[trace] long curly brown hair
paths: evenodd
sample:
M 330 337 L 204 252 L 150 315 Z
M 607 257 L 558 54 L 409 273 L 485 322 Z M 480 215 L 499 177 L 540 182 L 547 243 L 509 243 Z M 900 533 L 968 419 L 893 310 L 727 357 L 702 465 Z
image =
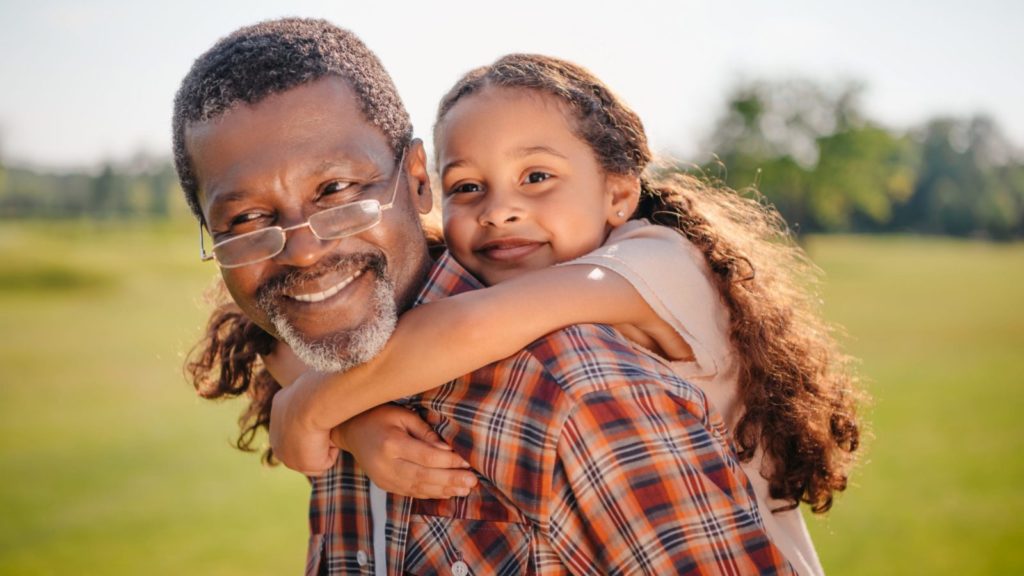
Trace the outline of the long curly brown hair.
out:
M 231 300 L 220 280 L 207 291 L 207 300 L 214 305 L 203 336 L 190 352 L 184 368 L 186 376 L 201 397 L 208 399 L 216 399 L 248 396 L 249 402 L 239 417 L 240 432 L 235 444 L 241 451 L 257 452 L 258 432 L 269 428 L 271 404 L 274 395 L 281 388 L 265 368 L 260 357 L 272 352 L 276 340 L 252 321 Z M 270 465 L 276 464 L 272 450 L 265 446 L 262 455 L 263 462 Z
M 792 509 L 803 500 L 818 514 L 831 508 L 835 491 L 843 491 L 861 438 L 856 405 L 866 399 L 853 372 L 852 359 L 839 348 L 834 329 L 822 317 L 816 285 L 820 273 L 793 239 L 780 214 L 753 190 L 744 196 L 709 179 L 685 174 L 650 175 L 652 156 L 640 118 L 588 70 L 571 63 L 545 56 L 513 54 L 466 74 L 441 101 L 434 130 L 435 142 L 447 113 L 463 98 L 488 86 L 539 91 L 557 98 L 564 106 L 579 137 L 590 145 L 606 173 L 640 177 L 641 187 L 640 203 L 632 218 L 643 218 L 676 229 L 703 252 L 717 287 L 731 314 L 731 338 L 739 363 L 740 400 L 744 410 L 732 433 L 740 461 L 750 461 L 759 446 L 764 451 L 766 464 L 760 472 L 768 479 L 770 496 L 789 502 L 781 510 Z

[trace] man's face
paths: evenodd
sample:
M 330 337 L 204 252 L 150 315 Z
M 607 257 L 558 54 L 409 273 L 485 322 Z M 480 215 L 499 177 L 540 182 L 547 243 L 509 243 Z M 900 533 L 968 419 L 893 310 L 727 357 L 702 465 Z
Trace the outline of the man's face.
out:
M 248 316 L 268 332 L 287 342 L 308 363 L 319 370 L 343 370 L 374 357 L 392 331 L 397 313 L 408 306 L 422 282 L 429 264 L 425 242 L 416 212 L 425 213 L 431 207 L 422 144 L 414 141 L 406 155 L 405 166 L 400 169 L 383 133 L 366 120 L 350 87 L 341 78 L 329 77 L 268 97 L 254 106 L 240 105 L 217 118 L 188 126 L 185 139 L 199 182 L 199 199 L 209 230 L 216 242 L 272 225 L 287 227 L 305 222 L 313 213 L 353 201 L 374 198 L 386 204 L 397 184 L 394 209 L 384 211 L 381 223 L 359 235 L 321 242 L 307 227 L 288 232 L 286 248 L 274 258 L 237 268 L 222 269 L 222 276 L 234 300 Z

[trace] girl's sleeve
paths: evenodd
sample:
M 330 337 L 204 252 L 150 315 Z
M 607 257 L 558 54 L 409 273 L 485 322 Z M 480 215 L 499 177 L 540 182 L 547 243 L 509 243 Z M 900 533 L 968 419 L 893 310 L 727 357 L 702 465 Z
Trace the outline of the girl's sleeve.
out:
M 626 279 L 658 315 L 675 329 L 693 350 L 696 368 L 692 375 L 704 378 L 711 378 L 725 368 L 725 360 L 729 354 L 729 317 L 728 312 L 712 280 L 710 271 L 701 252 L 674 229 L 641 221 L 631 221 L 613 231 L 604 245 L 592 252 L 565 264 L 584 264 L 600 266 Z

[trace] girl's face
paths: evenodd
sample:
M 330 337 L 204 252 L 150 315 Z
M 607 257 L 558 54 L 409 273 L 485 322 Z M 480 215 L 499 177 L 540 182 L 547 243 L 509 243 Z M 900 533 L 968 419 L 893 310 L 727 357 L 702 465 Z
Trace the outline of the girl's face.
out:
M 446 244 L 458 261 L 488 286 L 520 274 L 576 258 L 602 245 L 610 229 L 626 219 L 616 213 L 627 208 L 620 198 L 631 177 L 605 175 L 589 145 L 576 136 L 570 126 L 566 111 L 556 98 L 534 90 L 488 87 L 459 101 L 443 119 L 436 142 L 443 193 L 443 222 Z

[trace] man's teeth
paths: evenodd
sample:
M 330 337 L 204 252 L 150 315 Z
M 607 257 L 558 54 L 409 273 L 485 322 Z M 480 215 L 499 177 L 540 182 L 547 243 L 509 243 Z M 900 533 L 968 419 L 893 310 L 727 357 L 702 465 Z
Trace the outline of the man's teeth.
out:
M 362 274 L 362 269 L 351 276 L 343 280 L 339 283 L 321 292 L 309 294 L 294 294 L 288 295 L 293 299 L 302 302 L 314 303 L 323 301 L 333 296 L 343 289 Z

